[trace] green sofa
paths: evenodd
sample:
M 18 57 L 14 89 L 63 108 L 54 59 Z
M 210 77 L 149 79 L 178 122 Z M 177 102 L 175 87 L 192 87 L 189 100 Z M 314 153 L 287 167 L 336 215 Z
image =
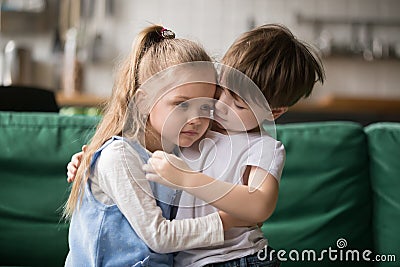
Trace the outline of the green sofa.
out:
M 321 122 L 277 125 L 277 135 L 286 147 L 287 159 L 281 183 L 278 204 L 275 212 L 262 228 L 272 246 L 284 261 L 283 266 L 400 266 L 400 169 L 398 165 L 400 157 L 400 123 L 382 123 L 370 125 L 365 128 L 358 124 L 349 122 Z M 69 186 L 66 181 L 66 165 L 73 153 L 80 150 L 81 146 L 89 140 L 95 129 L 100 117 L 82 116 L 68 116 L 46 113 L 24 113 L 0 112 L 0 266 L 62 266 L 68 250 L 68 226 L 60 217 L 62 207 L 68 195 Z M 394 262 L 383 262 L 373 261 L 377 255 L 386 260 L 393 260 L 392 255 L 396 257 Z M 371 261 L 363 261 L 363 252 Z M 356 250 L 359 254 L 359 262 L 356 258 Z

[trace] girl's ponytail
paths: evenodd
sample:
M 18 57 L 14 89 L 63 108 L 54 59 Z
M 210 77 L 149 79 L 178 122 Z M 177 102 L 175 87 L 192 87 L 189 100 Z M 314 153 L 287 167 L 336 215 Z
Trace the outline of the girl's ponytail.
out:
M 139 86 L 138 75 L 139 66 L 142 58 L 146 51 L 153 45 L 163 40 L 162 35 L 163 27 L 159 25 L 153 25 L 148 27 L 141 31 L 137 37 L 132 49 L 133 58 L 132 59 L 131 64 L 133 64 L 132 75 L 134 79 L 134 87 L 136 90 Z

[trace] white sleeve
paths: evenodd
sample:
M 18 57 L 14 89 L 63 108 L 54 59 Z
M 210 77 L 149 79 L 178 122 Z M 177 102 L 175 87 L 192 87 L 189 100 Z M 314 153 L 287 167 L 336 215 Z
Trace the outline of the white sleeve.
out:
M 284 145 L 279 141 L 267 136 L 264 136 L 251 146 L 249 150 L 249 157 L 247 165 L 256 166 L 261 168 L 272 174 L 279 184 L 285 162 L 286 157 Z
M 223 224 L 217 212 L 207 216 L 194 219 L 175 220 L 169 221 L 163 217 L 160 207 L 157 206 L 151 190 L 149 182 L 145 178 L 144 172 L 142 170 L 142 162 L 135 150 L 128 144 L 122 141 L 115 141 L 102 151 L 96 166 L 96 172 L 100 187 L 114 202 L 127 219 L 140 238 L 153 250 L 159 253 L 169 253 L 199 247 L 203 247 L 222 244 L 224 240 Z

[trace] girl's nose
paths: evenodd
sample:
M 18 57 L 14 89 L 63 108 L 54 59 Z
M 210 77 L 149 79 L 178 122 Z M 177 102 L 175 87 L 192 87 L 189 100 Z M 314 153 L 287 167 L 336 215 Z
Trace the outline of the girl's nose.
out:
M 188 124 L 191 125 L 200 125 L 201 123 L 201 119 L 200 117 L 196 117 L 188 121 Z

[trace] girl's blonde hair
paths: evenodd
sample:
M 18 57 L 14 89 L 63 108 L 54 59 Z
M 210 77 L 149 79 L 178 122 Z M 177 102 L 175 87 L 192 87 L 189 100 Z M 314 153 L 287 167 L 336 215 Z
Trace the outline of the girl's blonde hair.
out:
M 121 64 L 115 81 L 111 98 L 106 107 L 102 120 L 99 124 L 93 137 L 88 145 L 87 151 L 84 154 L 68 199 L 64 208 L 64 218 L 70 218 L 73 212 L 82 198 L 84 193 L 84 188 L 89 176 L 90 171 L 90 162 L 93 155 L 107 140 L 116 135 L 121 136 L 125 129 L 123 129 L 129 127 L 130 137 L 137 138 L 139 133 L 144 131 L 146 124 L 142 119 L 144 114 L 140 114 L 140 111 L 135 112 L 133 116 L 129 113 L 129 121 L 126 123 L 130 103 L 139 87 L 143 83 L 153 75 L 169 67 L 183 63 L 198 61 L 211 61 L 211 59 L 202 47 L 196 43 L 185 39 L 176 39 L 172 36 L 170 30 L 168 36 L 164 36 L 165 28 L 159 25 L 153 25 L 144 29 L 139 33 L 134 42 L 129 56 Z

